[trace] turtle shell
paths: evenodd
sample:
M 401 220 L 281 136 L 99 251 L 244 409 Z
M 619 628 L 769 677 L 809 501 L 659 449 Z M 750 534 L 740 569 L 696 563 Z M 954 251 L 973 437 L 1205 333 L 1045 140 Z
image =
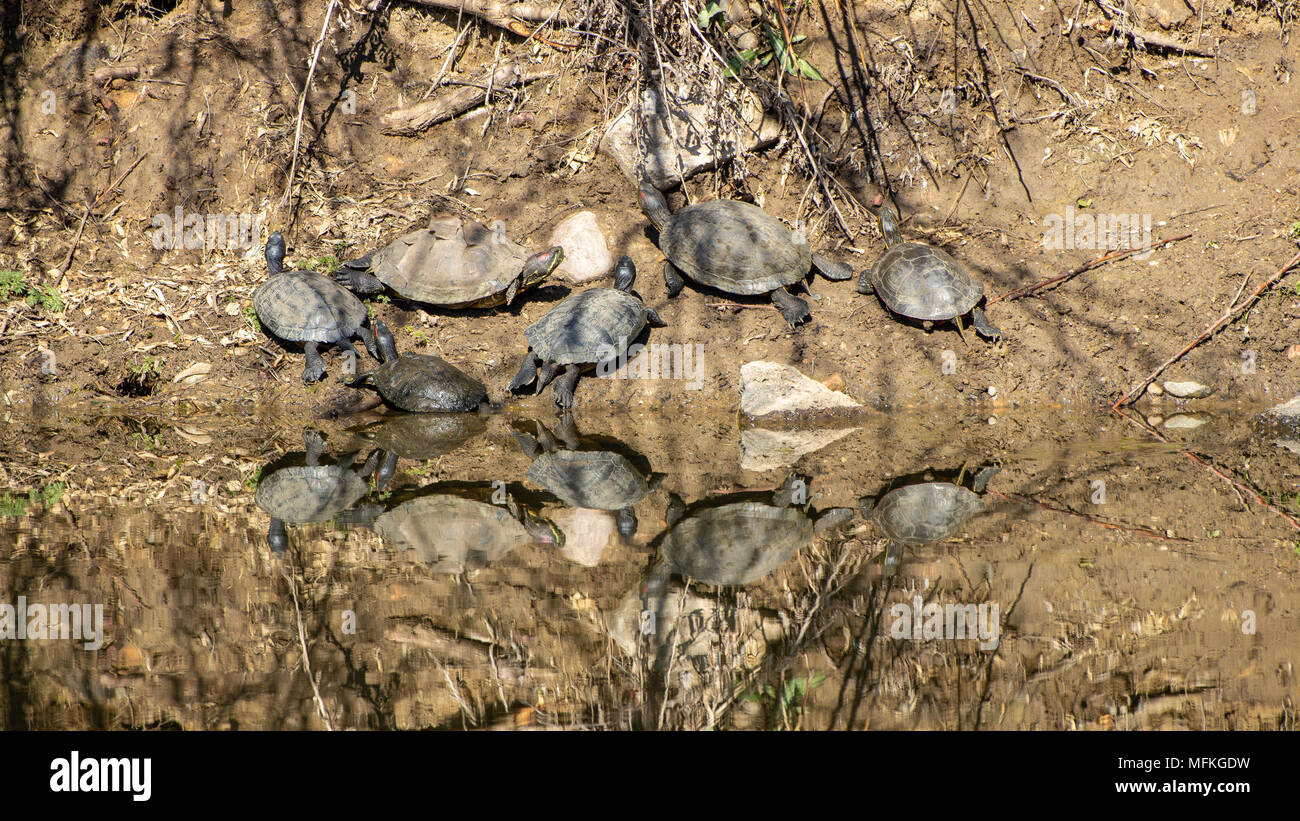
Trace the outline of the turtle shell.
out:
M 645 326 L 647 317 L 645 306 L 636 296 L 620 290 L 608 288 L 591 288 L 569 296 L 547 314 L 525 330 L 525 335 L 534 352 L 544 360 L 563 365 L 579 363 L 597 363 L 624 349 L 627 344 L 639 335 Z
M 790 507 L 780 507 L 754 502 L 740 502 L 706 509 L 677 523 L 665 538 L 662 548 L 665 557 L 677 572 L 709 584 L 726 585 L 741 585 L 754 582 L 778 568 L 813 539 L 813 522 L 802 510 Z
M 954 258 L 943 250 L 920 243 L 904 242 L 890 247 L 875 264 L 870 273 L 871 284 L 884 303 L 894 312 L 916 320 L 934 321 L 947 320 L 964 315 L 976 306 L 983 293 L 983 286 L 972 278 Z
M 487 307 L 505 302 L 505 292 L 521 272 L 530 254 L 506 236 L 503 222 L 496 222 L 491 230 L 476 223 L 462 223 L 458 218 L 437 220 L 429 228 L 402 236 L 371 256 L 372 273 L 392 290 L 407 299 L 446 307 L 469 306 Z
M 812 261 L 811 249 L 801 234 L 797 235 L 777 219 L 756 206 L 732 200 L 718 200 L 685 207 L 676 211 L 660 235 L 660 248 L 674 265 L 693 280 L 729 293 L 747 295 L 763 294 L 798 282 L 810 272 Z
M 485 430 L 485 424 L 478 414 L 456 413 L 452 414 L 401 414 L 385 421 L 371 430 L 374 444 L 383 449 L 409 459 L 433 459 L 455 450 Z
M 356 296 L 332 280 L 315 272 L 295 270 L 272 275 L 255 290 L 253 302 L 259 320 L 274 336 L 291 341 L 332 343 L 351 337 L 367 318 L 367 308 Z
M 380 515 L 375 521 L 375 529 L 397 552 L 412 551 L 415 559 L 430 564 L 435 571 L 458 572 L 468 567 L 480 567 L 501 558 L 518 547 L 535 541 L 529 532 L 506 508 L 454 495 L 434 494 L 416 498 Z
M 872 515 L 886 535 L 896 541 L 919 544 L 940 541 L 950 536 L 973 516 L 983 511 L 983 504 L 978 495 L 956 484 L 936 482 L 910 485 L 896 489 L 885 495 L 876 505 Z
M 543 454 L 534 461 L 527 474 L 528 479 L 543 487 L 570 506 L 606 510 L 618 510 L 633 505 L 647 494 L 648 486 L 645 479 L 626 457 L 610 451 L 574 451 L 562 450 Z
M 371 374 L 372 383 L 388 403 L 401 410 L 416 412 L 464 412 L 476 410 L 487 398 L 487 392 L 483 383 L 436 356 L 421 354 L 404 354 L 395 360 L 386 362 Z
M 349 508 L 367 493 L 367 483 L 353 469 L 339 465 L 317 466 L 300 466 L 281 468 L 260 482 L 254 496 L 255 503 L 271 516 L 288 523 L 303 523 L 328 521 Z

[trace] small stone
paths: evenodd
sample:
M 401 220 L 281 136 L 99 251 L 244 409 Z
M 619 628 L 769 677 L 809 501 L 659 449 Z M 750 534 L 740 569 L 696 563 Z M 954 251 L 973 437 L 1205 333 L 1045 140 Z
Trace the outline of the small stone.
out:
M 1146 417 L 1147 423 L 1153 427 L 1158 427 L 1163 424 L 1164 420 L 1163 416 L 1157 414 Z
M 987 424 L 991 425 L 995 425 L 997 421 L 997 416 L 990 416 L 987 420 Z
M 1285 354 L 1288 360 L 1294 360 L 1300 357 L 1300 344 L 1293 344 L 1287 348 Z
M 837 372 L 832 374 L 823 381 L 824 386 L 833 391 L 842 391 L 845 387 L 845 381 L 841 373 Z
M 1160 396 L 1164 394 L 1164 389 L 1160 387 L 1161 386 L 1153 382 L 1148 384 L 1146 391 L 1149 395 L 1156 396 Z
M 998 388 L 995 386 L 990 386 L 987 388 L 987 392 L 990 397 L 996 397 L 998 394 Z
M 582 211 L 563 220 L 553 231 L 549 244 L 563 246 L 565 258 L 557 270 L 558 274 L 576 284 L 582 284 L 604 276 L 613 265 L 614 260 L 594 214 L 589 211 Z
M 1172 396 L 1180 398 L 1201 398 L 1209 396 L 1213 392 L 1213 388 L 1194 381 L 1173 382 L 1168 380 L 1163 385 L 1165 391 Z

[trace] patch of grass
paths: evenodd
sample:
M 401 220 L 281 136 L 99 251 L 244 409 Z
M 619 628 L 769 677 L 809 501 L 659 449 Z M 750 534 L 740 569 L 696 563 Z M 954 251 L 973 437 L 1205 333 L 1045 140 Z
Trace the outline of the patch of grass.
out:
M 26 495 L 14 495 L 7 492 L 0 494 L 0 518 L 21 518 L 26 515 L 28 509 L 39 506 L 43 509 L 47 509 L 57 503 L 66 490 L 66 485 L 61 482 L 54 482 L 39 488 L 34 488 L 29 490 Z
M 427 346 L 431 341 L 426 330 L 423 329 L 409 328 L 408 333 L 419 346 Z
M 307 259 L 304 263 L 308 269 L 327 275 L 336 271 L 340 268 L 340 262 L 336 256 L 331 254 L 319 257 Z
M 41 308 L 50 313 L 63 313 L 65 306 L 60 296 L 51 289 L 28 283 L 21 272 L 14 270 L 0 270 L 0 301 L 6 302 L 19 298 L 24 298 L 28 305 Z
M 262 477 L 262 469 L 259 465 L 249 477 L 244 480 L 243 485 L 250 490 L 256 490 Z
M 261 327 L 260 320 L 253 305 L 250 304 L 243 309 L 242 314 L 246 323 L 255 333 L 261 333 Z
M 819 673 L 815 673 L 808 677 L 794 677 L 786 681 L 779 692 L 770 683 L 757 690 L 747 691 L 742 697 L 747 701 L 756 702 L 762 705 L 768 717 L 769 729 L 796 729 L 802 721 L 803 706 L 808 694 L 826 681 L 826 675 Z

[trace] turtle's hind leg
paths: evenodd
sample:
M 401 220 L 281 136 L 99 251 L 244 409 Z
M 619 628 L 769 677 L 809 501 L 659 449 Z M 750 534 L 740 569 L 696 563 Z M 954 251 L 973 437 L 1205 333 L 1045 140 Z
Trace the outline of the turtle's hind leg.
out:
M 518 373 L 513 377 L 508 386 L 508 389 L 513 392 L 533 382 L 538 377 L 537 362 L 537 357 L 531 350 L 525 355 Z
M 562 409 L 567 409 L 572 407 L 574 399 L 574 391 L 580 375 L 580 366 L 576 364 L 569 364 L 565 369 L 564 374 L 556 382 L 553 390 L 557 406 Z
M 995 326 L 991 324 L 981 308 L 976 307 L 972 310 L 971 314 L 976 332 L 981 336 L 990 340 L 996 340 L 1002 338 L 1002 332 Z
M 805 301 L 792 295 L 784 288 L 778 288 L 770 294 L 773 302 L 782 314 L 791 328 L 811 319 L 811 315 L 809 307 Z

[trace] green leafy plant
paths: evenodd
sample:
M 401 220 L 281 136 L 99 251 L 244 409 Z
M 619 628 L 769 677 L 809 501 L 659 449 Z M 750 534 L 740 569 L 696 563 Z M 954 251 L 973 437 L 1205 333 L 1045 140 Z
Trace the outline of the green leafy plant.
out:
M 770 684 L 764 685 L 761 689 L 748 691 L 743 696 L 744 700 L 761 704 L 769 717 L 769 725 L 773 727 L 781 726 L 788 729 L 800 725 L 804 706 L 808 693 L 825 682 L 826 676 L 820 673 L 815 673 L 808 677 L 794 677 L 786 681 L 779 692 Z M 781 724 L 775 722 L 779 717 Z
M 52 289 L 28 283 L 21 272 L 14 270 L 0 270 L 0 301 L 9 301 L 16 298 L 24 298 L 29 305 L 34 307 L 38 306 L 50 313 L 63 313 L 65 306 L 60 296 Z
M 808 39 L 805 35 L 795 34 L 787 40 L 779 25 L 769 18 L 763 20 L 760 45 L 742 50 L 728 62 L 725 74 L 731 77 L 738 76 L 747 65 L 754 69 L 764 68 L 775 59 L 781 70 L 788 74 L 823 81 L 823 75 L 803 57 L 796 53 L 794 47 Z M 708 0 L 696 15 L 696 23 L 702 32 L 714 24 L 724 30 L 730 25 L 727 20 L 723 3 L 718 0 Z
M 419 346 L 426 346 L 430 343 L 430 339 L 426 330 L 424 329 L 409 328 L 408 333 Z
M 256 490 L 260 482 L 262 475 L 262 467 L 258 466 L 249 477 L 244 480 L 243 485 L 250 490 Z
M 243 309 L 242 314 L 245 321 L 254 332 L 261 333 L 261 328 L 260 321 L 254 307 L 251 303 Z
M 0 495 L 0 518 L 20 518 L 24 516 L 29 508 L 37 506 L 47 509 L 57 503 L 66 490 L 66 485 L 61 482 L 54 482 L 39 488 L 32 488 L 24 495 L 14 495 L 7 492 Z
M 305 263 L 309 269 L 324 274 L 328 274 L 332 273 L 340 268 L 340 262 L 337 257 L 331 254 L 309 259 Z

